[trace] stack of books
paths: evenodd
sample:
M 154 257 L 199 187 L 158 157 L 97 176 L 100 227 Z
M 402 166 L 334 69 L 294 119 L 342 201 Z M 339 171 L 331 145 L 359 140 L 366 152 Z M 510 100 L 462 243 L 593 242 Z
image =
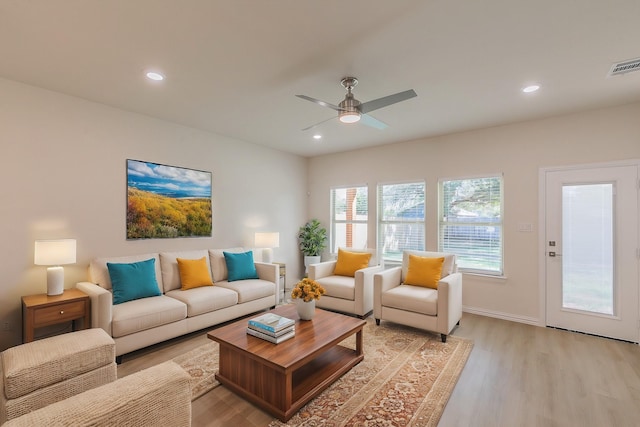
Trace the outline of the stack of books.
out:
M 295 321 L 291 319 L 272 313 L 266 313 L 248 321 L 247 333 L 251 335 L 277 344 L 295 336 Z

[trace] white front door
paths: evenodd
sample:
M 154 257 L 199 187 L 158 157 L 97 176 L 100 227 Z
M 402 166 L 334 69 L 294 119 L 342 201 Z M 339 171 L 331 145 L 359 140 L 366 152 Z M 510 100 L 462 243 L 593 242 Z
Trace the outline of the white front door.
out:
M 639 318 L 638 235 L 638 185 L 639 168 L 637 164 L 545 171 L 545 207 L 546 324 L 550 326 L 635 342 L 639 341 Z

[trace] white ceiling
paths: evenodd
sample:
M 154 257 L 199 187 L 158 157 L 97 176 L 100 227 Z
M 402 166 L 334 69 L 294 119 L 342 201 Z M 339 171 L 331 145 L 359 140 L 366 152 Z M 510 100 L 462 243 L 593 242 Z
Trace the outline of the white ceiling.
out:
M 607 78 L 612 63 L 640 57 L 640 1 L 636 0 L 458 0 L 270 0 L 0 0 L 0 76 L 10 79 L 308 157 L 578 111 L 640 101 L 640 72 Z M 354 96 L 362 102 L 413 88 L 418 97 L 370 113 L 390 126 L 381 131 L 359 124 L 345 125 L 334 119 L 306 132 L 300 130 L 337 114 L 331 110 L 293 96 L 302 93 L 337 105 L 346 94 L 339 81 L 347 75 L 360 79 Z M 152 83 L 143 76 L 151 68 L 167 75 L 163 83 Z M 541 84 L 541 91 L 527 96 L 519 89 L 532 81 Z M 311 138 L 316 131 L 324 136 L 319 142 Z

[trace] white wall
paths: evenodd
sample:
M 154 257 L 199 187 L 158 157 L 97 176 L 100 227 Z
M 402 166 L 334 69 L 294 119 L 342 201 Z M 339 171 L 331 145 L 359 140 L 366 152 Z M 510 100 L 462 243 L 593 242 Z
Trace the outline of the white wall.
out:
M 34 240 L 52 238 L 77 238 L 77 264 L 64 267 L 66 288 L 85 278 L 88 261 L 95 256 L 122 255 L 170 250 L 252 246 L 254 231 L 280 231 L 280 248 L 274 249 L 274 260 L 287 262 L 287 280 L 290 287 L 301 274 L 302 257 L 297 246 L 297 231 L 307 220 L 307 160 L 301 157 L 71 97 L 0 78 L 0 260 L 0 350 L 21 342 L 21 296 L 46 292 L 46 267 L 32 265 Z M 210 171 L 213 173 L 213 237 L 127 241 L 125 229 L 126 195 L 126 158 Z M 4 322 L 9 322 L 11 330 L 3 330 Z
M 538 170 L 544 167 L 601 162 L 640 158 L 640 104 L 624 106 L 550 118 L 385 146 L 312 158 L 309 165 L 310 217 L 316 217 L 329 229 L 329 192 L 331 187 L 366 183 L 369 187 L 369 208 L 370 216 L 369 237 L 370 247 L 375 247 L 376 187 L 378 183 L 411 180 L 425 180 L 427 185 L 426 208 L 427 222 L 426 245 L 429 250 L 437 249 L 437 181 L 443 177 L 464 177 L 497 173 L 504 173 L 504 255 L 506 279 L 463 275 L 463 302 L 465 310 L 530 323 L 540 323 L 538 263 Z M 533 223 L 535 232 L 517 232 L 517 223 Z
M 380 182 L 426 179 L 427 185 L 427 249 L 436 249 L 437 181 L 439 177 L 462 177 L 491 173 L 505 173 L 505 280 L 464 275 L 464 304 L 467 310 L 533 323 L 539 321 L 538 290 L 538 169 L 544 167 L 640 158 L 640 103 L 588 112 L 307 159 L 247 143 L 6 80 L 0 79 L 0 322 L 0 350 L 21 342 L 20 296 L 46 291 L 46 268 L 33 265 L 33 245 L 34 239 L 68 237 L 78 239 L 78 263 L 65 267 L 67 288 L 86 277 L 86 266 L 92 257 L 170 250 L 250 246 L 254 231 L 280 231 L 280 248 L 274 250 L 274 259 L 286 262 L 289 286 L 303 274 L 296 236 L 299 226 L 314 217 L 329 225 L 329 190 L 332 186 L 368 183 L 370 190 L 370 212 L 375 212 L 375 187 Z M 127 241 L 125 237 L 126 158 L 137 159 L 213 172 L 213 238 Z M 534 223 L 534 233 L 517 232 L 517 223 Z M 372 214 L 369 230 L 371 246 L 375 244 L 375 220 Z M 7 321 L 12 330 L 2 330 Z

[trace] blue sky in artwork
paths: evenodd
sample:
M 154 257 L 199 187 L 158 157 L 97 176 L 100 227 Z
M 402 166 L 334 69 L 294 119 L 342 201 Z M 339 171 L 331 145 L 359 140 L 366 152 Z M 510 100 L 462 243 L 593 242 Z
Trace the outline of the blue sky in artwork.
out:
M 127 185 L 137 189 L 173 198 L 211 198 L 211 173 L 202 171 L 158 164 L 134 160 L 127 160 Z

